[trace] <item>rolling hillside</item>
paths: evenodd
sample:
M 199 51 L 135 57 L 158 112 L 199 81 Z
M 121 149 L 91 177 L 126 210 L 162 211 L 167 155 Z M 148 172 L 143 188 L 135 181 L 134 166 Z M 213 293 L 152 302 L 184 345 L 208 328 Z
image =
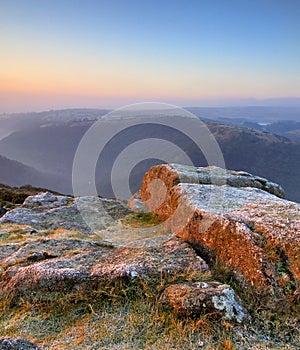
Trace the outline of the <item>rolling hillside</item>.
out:
M 43 172 L 37 170 L 20 162 L 6 158 L 7 157 L 0 156 L 0 183 L 5 184 L 12 186 L 20 186 L 28 184 L 35 186 L 56 189 L 56 190 L 63 189 L 68 189 L 62 186 L 61 182 L 61 178 L 58 176 Z
M 71 193 L 72 167 L 74 156 L 78 145 L 82 137 L 93 121 L 78 121 L 61 124 L 29 128 L 15 132 L 0 141 L 0 154 L 23 163 L 31 167 L 21 168 L 21 164 L 2 160 L 1 170 L 3 175 L 0 181 L 12 185 L 20 185 L 28 183 L 38 186 L 45 186 L 64 193 Z M 206 122 L 220 146 L 228 169 L 244 170 L 267 178 L 282 185 L 285 190 L 288 199 L 300 202 L 300 144 L 273 134 L 238 126 L 221 124 L 214 122 Z M 175 143 L 188 154 L 196 166 L 206 165 L 204 157 L 184 135 L 177 131 L 165 128 L 160 125 L 139 127 L 132 130 L 127 130 L 121 133 L 107 145 L 97 164 L 96 173 L 96 181 L 99 195 L 112 197 L 113 193 L 110 184 L 110 173 L 115 159 L 126 146 L 135 141 L 147 138 L 161 138 Z M 131 190 L 134 191 L 139 188 L 140 182 L 145 171 L 151 166 L 162 161 L 155 159 L 150 159 L 140 163 L 133 169 L 130 180 Z M 181 159 L 174 153 L 174 162 L 181 162 Z M 41 172 L 47 173 L 47 176 Z

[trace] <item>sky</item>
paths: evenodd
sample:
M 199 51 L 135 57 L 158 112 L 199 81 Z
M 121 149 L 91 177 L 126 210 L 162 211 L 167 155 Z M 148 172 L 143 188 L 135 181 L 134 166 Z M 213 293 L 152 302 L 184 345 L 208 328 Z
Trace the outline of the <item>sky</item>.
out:
M 300 0 L 192 0 L 188 1 L 164 0 L 106 0 L 0 0 L 0 113 L 76 107 L 119 107 L 129 103 L 152 101 L 172 103 L 182 106 L 208 106 L 262 104 L 277 101 L 281 103 L 300 102 Z

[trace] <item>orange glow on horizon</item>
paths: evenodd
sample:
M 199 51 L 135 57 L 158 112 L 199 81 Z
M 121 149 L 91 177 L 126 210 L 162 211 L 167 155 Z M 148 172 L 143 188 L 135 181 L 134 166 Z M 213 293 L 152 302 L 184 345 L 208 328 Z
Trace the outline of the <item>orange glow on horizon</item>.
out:
M 300 90 L 299 82 L 296 78 L 292 81 L 275 75 L 271 76 L 262 73 L 259 79 L 250 72 L 233 72 L 223 68 L 206 70 L 207 66 L 199 64 L 197 68 L 193 66 L 182 69 L 176 63 L 166 66 L 162 64 L 148 67 L 145 63 L 123 62 L 119 65 L 105 58 L 82 58 L 72 59 L 68 56 L 61 60 L 57 56 L 47 60 L 42 57 L 21 56 L 14 54 L 10 60 L 6 56 L 0 57 L 0 94 L 10 99 L 25 98 L 29 96 L 41 96 L 50 101 L 53 96 L 61 101 L 65 97 L 75 99 L 78 95 L 82 100 L 107 99 L 156 100 L 181 100 L 247 98 L 264 98 L 288 96 L 294 96 L 294 90 Z

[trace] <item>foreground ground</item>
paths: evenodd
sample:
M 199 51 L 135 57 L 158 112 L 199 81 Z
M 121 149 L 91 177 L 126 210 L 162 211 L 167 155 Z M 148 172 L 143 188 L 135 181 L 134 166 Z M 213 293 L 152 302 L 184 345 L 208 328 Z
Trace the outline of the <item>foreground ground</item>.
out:
M 0 336 L 25 338 L 33 342 L 43 349 L 97 349 L 199 349 L 297 349 L 300 342 L 299 322 L 296 315 L 279 315 L 263 309 L 256 300 L 249 301 L 245 304 L 252 316 L 252 323 L 243 325 L 223 320 L 215 313 L 205 314 L 195 319 L 189 318 L 181 318 L 173 313 L 161 307 L 158 301 L 161 292 L 165 286 L 175 282 L 197 279 L 209 280 L 216 277 L 225 279 L 230 277 L 216 266 L 212 271 L 196 276 L 192 274 L 175 275 L 161 281 L 157 285 L 150 282 L 125 284 L 121 280 L 106 288 L 100 288 L 92 293 L 82 293 L 76 290 L 69 294 L 59 293 L 52 293 L 52 300 L 44 300 L 38 296 L 32 301 L 20 298 L 16 303 L 8 296 L 1 301 L 0 328 Z M 1 244 L 34 241 L 38 238 L 24 232 L 22 226 L 8 225 L 2 225 L 1 233 Z M 43 235 L 57 239 L 73 238 L 78 240 L 82 239 L 82 235 L 78 232 L 63 230 L 56 230 L 48 232 L 43 231 Z M 135 226 L 144 220 L 139 213 L 137 218 L 130 215 L 125 224 L 125 229 L 130 229 L 130 222 Z M 85 238 L 94 242 L 100 237 L 91 235 Z M 144 221 L 151 221 L 147 215 Z
M 169 184 L 169 192 L 157 213 L 132 212 L 123 201 L 94 197 L 70 197 L 55 195 L 47 192 L 27 198 L 21 206 L 27 193 L 16 193 L 7 188 L 3 188 L 3 208 L 0 220 L 0 350 L 36 350 L 36 347 L 10 346 L 3 345 L 3 338 L 24 338 L 45 350 L 86 349 L 151 349 L 155 350 L 182 349 L 298 349 L 300 342 L 298 245 L 299 241 L 299 206 L 267 193 L 282 195 L 280 187 L 261 178 L 256 178 L 244 172 L 227 174 L 228 186 L 190 183 L 195 179 L 207 183 L 206 170 L 158 167 L 147 175 L 140 195 L 148 195 L 151 176 L 159 176 Z M 172 207 L 178 198 L 185 201 L 185 208 L 194 207 L 190 225 L 180 231 L 174 220 L 168 225 L 160 225 L 164 218 L 171 215 Z M 227 312 L 233 304 L 221 295 L 213 295 L 229 309 L 210 306 L 205 285 L 222 284 L 235 295 L 231 316 Z M 222 201 L 210 202 L 204 200 L 212 187 L 217 195 L 226 188 L 227 194 Z M 136 195 L 131 203 L 133 207 L 140 208 L 140 198 Z M 197 289 L 181 289 L 182 285 L 197 285 Z M 239 319 L 241 309 L 247 317 Z M 186 182 L 178 185 L 178 178 Z M 154 198 L 160 198 L 159 190 Z M 242 183 L 248 188 L 242 190 Z

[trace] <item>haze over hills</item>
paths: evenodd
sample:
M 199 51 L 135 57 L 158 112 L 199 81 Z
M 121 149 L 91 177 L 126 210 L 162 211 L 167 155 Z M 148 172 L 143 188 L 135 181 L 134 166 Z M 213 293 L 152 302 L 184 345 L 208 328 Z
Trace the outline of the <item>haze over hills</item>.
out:
M 261 131 L 272 133 L 286 137 L 292 141 L 300 142 L 300 108 L 296 106 L 292 107 L 260 107 L 255 106 L 251 107 L 240 107 L 206 108 L 192 107 L 187 109 L 200 118 L 212 120 L 219 122 L 223 124 L 243 126 L 249 128 Z
M 261 123 L 273 123 L 279 121 L 285 121 L 289 120 L 300 121 L 300 106 L 250 106 L 228 107 L 187 107 L 187 109 L 197 116 L 201 118 L 206 118 L 214 120 L 222 121 L 226 120 L 237 121 L 246 120 L 250 122 Z
M 28 184 L 34 184 L 37 186 L 46 188 L 55 186 L 57 188 L 63 188 L 60 183 L 61 179 L 58 175 L 54 175 L 39 171 L 31 167 L 14 160 L 9 159 L 0 155 L 0 183 L 7 184 L 14 186 L 20 186 Z
M 13 132 L 21 130 L 50 125 L 57 124 L 63 124 L 71 122 L 91 120 L 95 120 L 100 117 L 106 114 L 110 110 L 100 109 L 78 109 L 72 109 L 52 110 L 40 112 L 19 113 L 7 114 L 0 114 L 0 139 Z
M 299 141 L 300 119 L 300 106 L 296 105 L 294 106 L 280 106 L 276 107 L 270 106 L 211 107 L 186 107 L 185 109 L 193 114 L 203 120 L 211 120 L 230 125 L 239 125 L 288 137 L 293 141 Z M 112 111 L 107 109 L 98 109 L 77 108 L 73 109 L 52 110 L 40 112 L 17 113 L 9 114 L 0 114 L 0 140 L 13 132 L 36 127 L 67 124 L 74 122 L 90 122 L 102 117 Z
M 105 114 L 106 110 L 91 110 L 79 109 L 6 116 L 1 119 L 1 128 L 11 131 L 9 135 L 0 140 L 0 154 L 21 163 L 16 171 L 16 164 L 1 157 L 1 170 L 0 181 L 12 185 L 21 185 L 27 183 L 37 186 L 42 186 L 65 193 L 72 193 L 72 168 L 74 156 L 79 143 L 85 133 L 95 120 Z M 206 116 L 206 123 L 220 145 L 228 169 L 244 170 L 262 176 L 279 183 L 284 187 L 288 199 L 300 201 L 300 188 L 298 180 L 300 176 L 300 144 L 283 137 L 262 131 L 267 127 L 282 134 L 297 134 L 299 126 L 296 116 L 300 116 L 293 110 L 295 121 L 279 122 L 280 114 L 274 117 L 267 126 L 258 124 L 258 120 L 263 120 L 262 111 L 270 118 L 271 111 L 264 108 L 257 110 L 256 118 L 252 108 L 200 109 L 196 109 Z M 189 155 L 195 165 L 199 166 L 207 164 L 203 154 L 186 138 L 181 134 L 173 130 L 151 125 L 146 127 L 139 127 L 123 132 L 111 141 L 103 151 L 97 164 L 96 171 L 96 183 L 99 195 L 110 197 L 114 196 L 110 183 L 110 173 L 115 159 L 122 150 L 134 141 L 150 138 L 166 139 L 175 143 Z M 152 165 L 162 162 L 157 159 L 149 159 L 139 164 L 133 169 L 130 179 L 130 185 L 133 192 L 138 188 L 144 172 Z M 244 127 L 245 121 L 261 131 Z M 174 153 L 174 162 L 183 162 L 178 155 Z M 209 121 L 212 117 L 217 121 Z

